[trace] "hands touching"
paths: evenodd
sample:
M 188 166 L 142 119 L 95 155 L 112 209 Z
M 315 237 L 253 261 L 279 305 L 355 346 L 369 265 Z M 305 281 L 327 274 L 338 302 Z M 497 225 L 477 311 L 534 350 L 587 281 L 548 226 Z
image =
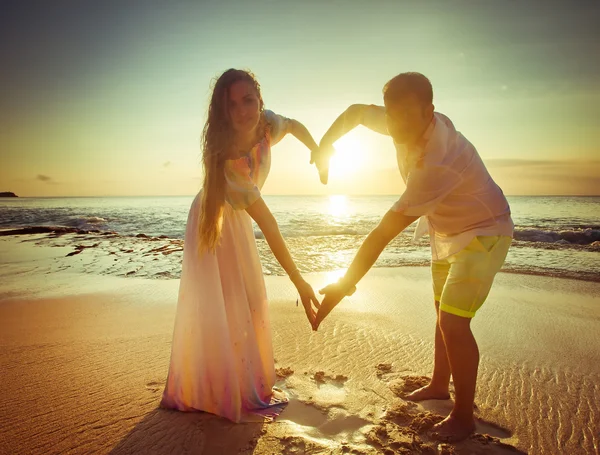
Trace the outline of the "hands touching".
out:
M 333 283 L 320 290 L 319 293 L 325 296 L 321 303 L 313 324 L 313 330 L 316 331 L 323 320 L 340 302 L 344 297 L 352 295 L 356 290 L 356 286 L 348 286 L 343 280 L 339 280 L 337 283 Z
M 320 290 L 319 293 L 325 296 L 322 302 L 318 300 L 311 285 L 302 278 L 299 273 L 291 277 L 294 284 L 300 296 L 307 318 L 315 332 L 323 320 L 345 296 L 351 296 L 356 290 L 355 286 L 349 286 L 340 280 L 336 283 L 331 284 Z
M 322 184 L 327 184 L 328 182 L 329 165 L 331 157 L 334 155 L 335 151 L 332 144 L 326 143 L 325 144 L 322 140 L 318 148 L 311 151 L 311 159 L 310 163 L 315 164 L 319 173 L 320 179 Z

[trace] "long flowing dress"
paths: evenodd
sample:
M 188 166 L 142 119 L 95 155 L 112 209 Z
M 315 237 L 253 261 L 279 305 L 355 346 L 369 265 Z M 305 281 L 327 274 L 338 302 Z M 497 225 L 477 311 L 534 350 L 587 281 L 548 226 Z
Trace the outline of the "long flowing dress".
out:
M 268 420 L 280 413 L 287 401 L 286 394 L 274 387 L 275 381 L 274 361 L 265 284 L 251 220 L 245 209 L 260 197 L 260 191 L 269 173 L 271 161 L 271 147 L 288 132 L 291 121 L 270 111 L 263 111 L 267 124 L 265 135 L 246 156 L 225 162 L 226 199 L 220 244 L 214 253 L 199 253 L 199 218 L 202 194 L 198 194 L 191 205 L 186 228 L 181 276 L 168 376 L 160 407 L 189 411 L 205 411 L 227 418 L 234 422 Z

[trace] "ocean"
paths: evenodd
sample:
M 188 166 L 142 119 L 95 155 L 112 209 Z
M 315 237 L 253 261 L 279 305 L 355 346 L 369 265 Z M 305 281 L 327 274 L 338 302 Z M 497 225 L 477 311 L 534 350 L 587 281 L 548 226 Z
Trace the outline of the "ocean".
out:
M 73 247 L 72 256 L 87 272 L 153 278 L 179 278 L 183 240 L 188 211 L 194 196 L 169 197 L 28 198 L 0 198 L 0 229 L 4 231 L 25 228 L 27 232 L 43 232 L 34 236 L 23 236 L 24 241 L 30 238 L 40 244 Z M 508 196 L 515 225 L 515 238 L 503 269 L 507 272 L 522 273 L 600 281 L 600 197 L 560 197 Z M 364 238 L 396 200 L 396 196 L 265 196 L 265 200 L 273 213 L 297 264 L 303 272 L 336 271 L 347 267 Z M 428 236 L 414 243 L 412 239 L 414 224 L 395 239 L 381 255 L 375 267 L 425 266 L 429 264 L 430 254 Z M 271 253 L 259 229 L 255 225 L 255 234 L 265 274 L 282 275 L 283 271 Z M 95 256 L 111 256 L 110 267 L 106 267 L 107 261 L 84 260 L 92 249 Z

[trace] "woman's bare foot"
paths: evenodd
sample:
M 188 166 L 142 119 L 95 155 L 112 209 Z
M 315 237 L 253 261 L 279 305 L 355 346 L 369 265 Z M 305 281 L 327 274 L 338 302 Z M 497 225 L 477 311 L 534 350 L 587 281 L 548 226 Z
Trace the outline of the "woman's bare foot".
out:
M 273 387 L 272 390 L 272 394 L 270 399 L 270 403 L 271 405 L 289 402 L 289 398 L 286 392 L 281 389 L 277 387 Z
M 429 384 L 416 390 L 409 394 L 405 397 L 407 400 L 416 402 L 426 400 L 446 400 L 450 398 L 450 395 L 447 389 L 442 389 L 436 388 Z
M 475 431 L 475 425 L 473 419 L 467 420 L 462 420 L 450 414 L 446 419 L 432 427 L 432 436 L 439 441 L 448 442 L 458 442 L 464 440 Z

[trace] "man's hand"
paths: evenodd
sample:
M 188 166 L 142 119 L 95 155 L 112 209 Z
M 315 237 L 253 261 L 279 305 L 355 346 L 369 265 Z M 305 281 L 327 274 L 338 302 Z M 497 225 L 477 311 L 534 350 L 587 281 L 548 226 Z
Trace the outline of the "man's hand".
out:
M 340 282 L 336 282 L 328 285 L 318 291 L 322 295 L 337 291 L 342 285 Z M 356 290 L 356 286 L 352 286 L 346 293 L 345 296 L 349 296 L 353 295 Z
M 331 157 L 335 154 L 335 150 L 331 144 L 321 142 L 318 150 L 311 153 L 311 164 L 314 162 L 319 172 L 321 183 L 326 184 L 328 183 L 328 178 L 330 161 Z
M 319 291 L 319 293 L 326 296 L 321 303 L 321 304 L 313 324 L 313 330 L 317 330 L 320 324 L 323 320 L 345 296 L 351 296 L 356 290 L 355 285 L 349 288 L 340 281 L 329 285 Z

